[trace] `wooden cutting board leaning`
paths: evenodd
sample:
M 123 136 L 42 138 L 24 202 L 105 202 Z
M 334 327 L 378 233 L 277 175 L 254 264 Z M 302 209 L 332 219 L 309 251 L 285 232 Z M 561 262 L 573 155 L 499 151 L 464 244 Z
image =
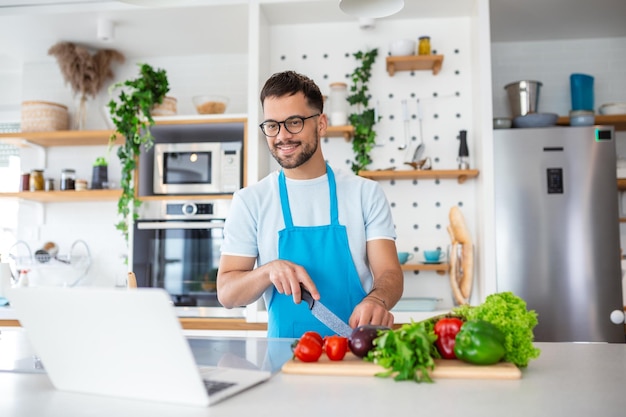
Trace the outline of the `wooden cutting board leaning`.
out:
M 303 362 L 291 359 L 283 365 L 282 372 L 292 374 L 339 376 L 372 376 L 385 370 L 381 366 L 363 360 L 348 352 L 342 361 L 331 361 L 324 355 L 316 362 Z M 481 366 L 469 364 L 458 360 L 443 360 L 437 359 L 435 369 L 429 373 L 432 379 L 494 379 L 509 380 L 521 378 L 521 371 L 514 364 L 502 362 L 493 365 Z

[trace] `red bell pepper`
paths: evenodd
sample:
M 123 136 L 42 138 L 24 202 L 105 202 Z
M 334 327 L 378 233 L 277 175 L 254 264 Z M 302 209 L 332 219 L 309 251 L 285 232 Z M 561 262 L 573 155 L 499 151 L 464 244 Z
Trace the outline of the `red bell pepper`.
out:
M 454 350 L 456 336 L 463 324 L 462 319 L 452 317 L 450 318 L 443 318 L 437 321 L 434 327 L 434 333 L 438 336 L 435 345 L 437 348 L 443 359 L 457 359 Z

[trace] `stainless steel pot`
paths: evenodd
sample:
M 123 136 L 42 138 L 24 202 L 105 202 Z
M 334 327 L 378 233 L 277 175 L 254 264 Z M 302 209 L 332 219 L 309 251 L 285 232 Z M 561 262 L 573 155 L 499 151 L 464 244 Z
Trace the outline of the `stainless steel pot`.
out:
M 525 80 L 509 83 L 504 87 L 507 91 L 510 107 L 512 117 L 522 116 L 531 113 L 536 113 L 538 110 L 539 94 L 542 83 L 538 81 Z

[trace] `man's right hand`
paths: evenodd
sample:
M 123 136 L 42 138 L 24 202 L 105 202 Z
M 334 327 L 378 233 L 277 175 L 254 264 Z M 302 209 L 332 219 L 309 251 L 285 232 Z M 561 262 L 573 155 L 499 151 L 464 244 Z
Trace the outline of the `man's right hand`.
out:
M 289 261 L 279 259 L 266 264 L 261 268 L 265 268 L 270 281 L 274 286 L 279 294 L 292 295 L 294 303 L 299 304 L 301 301 L 301 290 L 300 285 L 304 286 L 311 294 L 315 300 L 320 300 L 320 295 L 314 283 L 308 274 L 304 267 Z

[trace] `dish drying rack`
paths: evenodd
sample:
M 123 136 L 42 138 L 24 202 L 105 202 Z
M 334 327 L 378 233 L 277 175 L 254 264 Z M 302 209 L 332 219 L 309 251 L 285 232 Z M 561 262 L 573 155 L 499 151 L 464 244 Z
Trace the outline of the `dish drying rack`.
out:
M 91 265 L 91 254 L 88 246 L 84 240 L 76 240 L 71 246 L 69 253 L 64 255 L 58 254 L 52 254 L 42 251 L 33 252 L 27 243 L 23 241 L 17 241 L 9 251 L 9 256 L 14 285 L 18 284 L 21 275 L 26 273 L 28 286 L 56 286 L 73 287 L 80 283 L 86 276 Z

